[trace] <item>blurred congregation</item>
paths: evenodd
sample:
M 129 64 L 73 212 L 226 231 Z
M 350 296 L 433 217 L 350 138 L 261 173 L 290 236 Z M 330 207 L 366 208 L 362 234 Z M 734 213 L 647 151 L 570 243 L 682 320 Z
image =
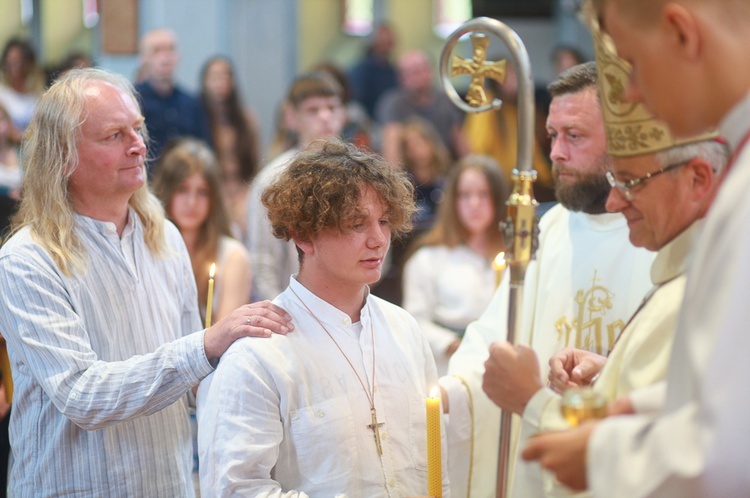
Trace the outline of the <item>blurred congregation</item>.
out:
M 436 351 L 455 349 L 457 334 L 484 309 L 494 288 L 491 261 L 504 245 L 495 235 L 510 188 L 510 174 L 516 166 L 517 117 L 515 73 L 510 65 L 503 85 L 491 80 L 490 91 L 504 101 L 501 111 L 467 116 L 452 105 L 439 86 L 437 64 L 446 30 L 475 15 L 512 15 L 504 21 L 536 36 L 526 39 L 538 70 L 534 167 L 537 171 L 536 196 L 541 201 L 554 201 L 548 143 L 544 123 L 547 107 L 546 82 L 564 70 L 587 59 L 591 50 L 588 35 L 566 2 L 529 2 L 524 10 L 501 2 L 371 1 L 367 2 L 311 1 L 243 2 L 177 2 L 149 0 L 116 7 L 102 1 L 91 10 L 91 2 L 23 2 L 3 0 L 3 11 L 13 14 L 4 18 L 0 106 L 0 179 L 2 191 L 2 227 L 7 228 L 22 191 L 18 148 L 38 97 L 62 72 L 75 67 L 98 66 L 121 73 L 136 83 L 149 135 L 149 179 L 171 219 L 181 230 L 191 255 L 201 298 L 205 296 L 210 262 L 225 261 L 243 275 L 222 295 L 238 297 L 220 308 L 227 311 L 251 297 L 242 287 L 252 280 L 253 298 L 271 299 L 286 286 L 286 276 L 273 283 L 276 261 L 263 261 L 268 247 L 248 230 L 263 223 L 260 203 L 253 205 L 252 194 L 256 175 L 318 138 L 335 135 L 376 152 L 407 170 L 414 183 L 418 211 L 413 232 L 394 243 L 387 271 L 372 291 L 434 323 L 435 302 L 426 303 L 420 289 L 441 263 L 418 253 L 427 246 L 468 246 L 470 274 L 478 279 L 466 284 L 471 309 L 446 311 L 446 322 L 437 326 Z M 463 171 L 474 171 L 476 189 L 489 199 L 488 215 L 460 207 L 471 181 Z M 191 205 L 201 195 L 210 200 L 203 212 Z M 59 17 L 75 26 L 61 30 Z M 413 257 L 404 281 L 404 265 Z M 498 57 L 507 56 L 496 42 Z M 93 14 L 99 22 L 85 26 Z

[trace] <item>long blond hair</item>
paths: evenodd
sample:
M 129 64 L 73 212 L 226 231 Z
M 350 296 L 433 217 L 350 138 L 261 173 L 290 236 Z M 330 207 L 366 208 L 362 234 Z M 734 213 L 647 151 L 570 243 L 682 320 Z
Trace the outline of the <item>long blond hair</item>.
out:
M 85 89 L 94 82 L 105 82 L 119 89 L 129 96 L 137 105 L 138 101 L 132 84 L 122 76 L 100 69 L 86 68 L 71 70 L 61 77 L 39 100 L 22 144 L 21 158 L 24 171 L 23 194 L 19 210 L 13 221 L 13 232 L 29 225 L 34 240 L 47 250 L 63 274 L 70 276 L 86 270 L 86 251 L 75 231 L 74 208 L 68 192 L 68 180 L 79 163 L 77 147 L 81 126 L 87 117 L 84 112 L 86 100 Z M 164 234 L 164 212 L 159 201 L 149 191 L 146 182 L 130 197 L 129 204 L 144 226 L 146 246 L 156 255 L 162 255 L 166 249 Z

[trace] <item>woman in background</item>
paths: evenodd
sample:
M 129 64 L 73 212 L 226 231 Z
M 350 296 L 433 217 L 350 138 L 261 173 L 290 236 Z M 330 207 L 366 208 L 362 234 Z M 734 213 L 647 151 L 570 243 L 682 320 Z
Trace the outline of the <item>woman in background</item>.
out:
M 408 249 L 412 242 L 431 228 L 435 220 L 439 205 L 443 200 L 444 177 L 451 163 L 450 155 L 433 125 L 423 118 L 415 116 L 408 119 L 402 126 L 399 136 L 400 156 L 403 160 L 403 166 L 414 185 L 414 193 L 417 209 L 413 222 L 413 230 L 401 239 L 393 241 L 390 253 L 391 263 L 386 274 L 373 289 L 375 294 L 398 305 L 403 304 L 403 268 Z
M 37 101 L 44 89 L 45 81 L 43 72 L 37 63 L 34 49 L 28 41 L 14 37 L 7 42 L 0 58 L 0 102 L 11 116 L 15 128 L 19 133 L 23 133 L 30 122 L 33 111 Z M 20 136 L 16 136 L 15 139 L 20 141 Z
M 444 194 L 443 189 L 444 178 L 451 163 L 450 155 L 434 126 L 428 121 L 420 117 L 411 117 L 403 125 L 401 135 L 401 156 L 404 161 L 404 166 L 414 182 L 416 199 L 418 210 L 415 220 L 415 231 L 418 233 L 431 227 L 436 217 L 438 205 L 442 202 Z
M 215 285 L 212 310 L 213 321 L 217 321 L 236 308 L 250 302 L 251 274 L 248 253 L 242 244 L 230 236 L 229 224 L 222 198 L 219 169 L 214 155 L 204 143 L 194 139 L 180 139 L 166 146 L 159 161 L 153 185 L 154 191 L 164 205 L 167 216 L 180 230 L 189 253 L 196 281 L 201 315 L 205 318 L 210 266 L 216 262 Z
M 221 167 L 222 178 L 233 229 L 240 240 L 244 237 L 242 231 L 246 225 L 245 221 L 247 196 L 250 184 L 259 168 L 260 156 L 260 140 L 257 122 L 252 112 L 243 106 L 238 93 L 233 67 L 229 59 L 222 57 L 213 57 L 206 62 L 201 72 L 201 99 L 210 125 L 214 147 Z
M 496 255 L 505 249 L 498 223 L 506 217 L 505 202 L 509 194 L 509 188 L 496 161 L 486 155 L 468 155 L 451 170 L 445 191 L 445 199 L 440 207 L 437 219 L 432 229 L 414 242 L 404 268 L 403 281 L 403 307 L 415 317 L 430 343 L 441 376 L 447 373 L 448 359 L 457 349 L 467 325 L 478 318 L 487 306 L 495 290 L 497 283 L 492 263 Z

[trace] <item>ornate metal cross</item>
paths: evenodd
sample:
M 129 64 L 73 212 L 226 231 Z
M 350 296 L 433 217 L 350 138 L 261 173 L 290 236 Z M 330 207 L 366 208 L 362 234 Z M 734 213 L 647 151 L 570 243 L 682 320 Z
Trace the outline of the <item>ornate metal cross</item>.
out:
M 453 54 L 451 65 L 451 76 L 463 75 L 468 74 L 471 78 L 466 97 L 467 103 L 473 107 L 479 107 L 490 103 L 484 88 L 484 78 L 491 78 L 501 84 L 505 82 L 506 72 L 506 60 L 486 62 L 487 48 L 490 42 L 490 37 L 482 33 L 473 33 L 470 37 L 473 49 L 472 59 L 466 59 Z

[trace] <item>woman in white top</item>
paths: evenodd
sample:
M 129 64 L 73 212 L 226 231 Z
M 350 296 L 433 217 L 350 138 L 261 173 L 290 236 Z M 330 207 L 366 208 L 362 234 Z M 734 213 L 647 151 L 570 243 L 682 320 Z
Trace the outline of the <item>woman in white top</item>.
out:
M 4 47 L 0 59 L 0 103 L 4 106 L 11 117 L 15 128 L 19 133 L 24 132 L 30 120 L 37 101 L 44 90 L 44 77 L 41 68 L 37 65 L 35 52 L 31 44 L 26 40 L 16 37 L 9 39 Z M 15 139 L 20 140 L 20 134 Z
M 486 155 L 470 155 L 461 160 L 452 170 L 445 189 L 445 199 L 440 207 L 435 225 L 429 232 L 414 242 L 404 267 L 403 282 L 403 307 L 417 319 L 431 346 L 441 376 L 447 373 L 448 359 L 457 349 L 466 326 L 479 317 L 489 303 L 497 284 L 492 262 L 496 255 L 504 249 L 504 243 L 497 224 L 506 217 L 505 201 L 509 194 L 509 188 L 496 161 Z
M 234 309 L 250 302 L 251 273 L 248 253 L 242 244 L 230 236 L 229 223 L 222 190 L 218 164 L 214 155 L 204 143 L 194 139 L 181 139 L 166 147 L 155 169 L 154 191 L 165 207 L 167 216 L 179 229 L 187 246 L 196 280 L 201 313 L 205 320 L 210 265 L 216 262 L 215 285 L 212 310 L 213 321 L 217 321 Z

